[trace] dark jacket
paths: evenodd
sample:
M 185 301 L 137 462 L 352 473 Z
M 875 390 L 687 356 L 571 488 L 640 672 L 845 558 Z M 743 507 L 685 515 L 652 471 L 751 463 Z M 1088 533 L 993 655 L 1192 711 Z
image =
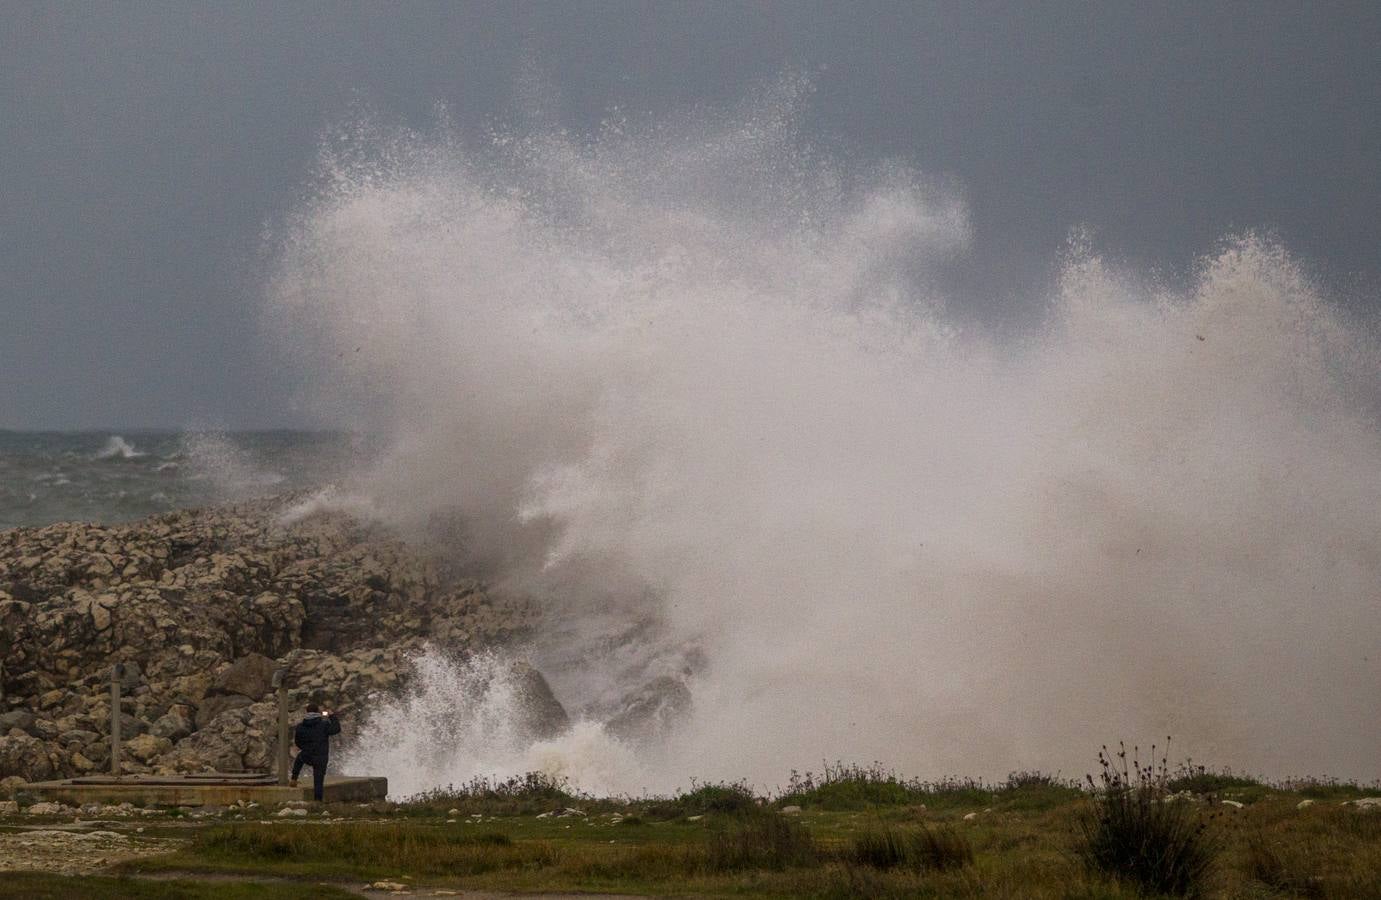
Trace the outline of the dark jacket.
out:
M 301 752 L 300 755 L 309 760 L 325 761 L 329 755 L 329 737 L 340 733 L 340 725 L 334 714 L 324 717 L 317 713 L 310 713 L 295 727 L 294 742 Z

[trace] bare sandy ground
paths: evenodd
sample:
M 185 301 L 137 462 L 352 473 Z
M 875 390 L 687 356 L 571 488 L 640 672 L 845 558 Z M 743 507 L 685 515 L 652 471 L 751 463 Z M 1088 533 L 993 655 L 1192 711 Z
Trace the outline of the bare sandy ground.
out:
M 93 823 L 90 827 L 52 825 L 29 827 L 0 834 L 0 871 L 27 870 L 73 875 L 98 873 L 119 862 L 165 853 L 174 849 L 181 841 L 164 838 L 147 838 L 140 834 L 106 829 L 107 823 Z

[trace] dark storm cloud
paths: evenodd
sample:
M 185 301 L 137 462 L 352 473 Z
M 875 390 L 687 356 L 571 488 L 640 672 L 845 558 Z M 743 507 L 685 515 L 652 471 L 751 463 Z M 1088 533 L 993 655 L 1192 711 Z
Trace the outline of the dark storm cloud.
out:
M 322 130 L 362 100 L 388 116 L 424 125 L 441 100 L 462 129 L 474 129 L 511 106 L 521 66 L 534 60 L 560 95 L 552 106 L 569 128 L 592 129 L 612 105 L 639 116 L 693 103 L 732 103 L 754 83 L 791 66 L 812 73 L 817 90 L 806 122 L 810 135 L 864 161 L 894 157 L 962 184 L 973 213 L 975 247 L 949 276 L 977 315 L 995 315 L 1031 303 L 1072 225 L 1088 224 L 1106 249 L 1143 265 L 1182 270 L 1228 231 L 1267 228 L 1335 283 L 1376 280 L 1381 128 L 1381 11 L 1373 4 L 1082 5 L 748 4 L 9 4 L 0 51 L 0 427 L 292 423 L 290 371 L 260 354 L 253 311 L 261 230 L 302 191 Z

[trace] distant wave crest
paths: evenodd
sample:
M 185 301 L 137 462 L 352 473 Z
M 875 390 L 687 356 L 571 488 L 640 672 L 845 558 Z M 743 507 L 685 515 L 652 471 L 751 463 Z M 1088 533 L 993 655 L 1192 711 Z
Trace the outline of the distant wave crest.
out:
M 136 449 L 134 445 L 127 441 L 121 435 L 111 435 L 101 450 L 96 453 L 95 458 L 100 460 L 115 459 L 130 459 L 142 457 L 146 454 Z

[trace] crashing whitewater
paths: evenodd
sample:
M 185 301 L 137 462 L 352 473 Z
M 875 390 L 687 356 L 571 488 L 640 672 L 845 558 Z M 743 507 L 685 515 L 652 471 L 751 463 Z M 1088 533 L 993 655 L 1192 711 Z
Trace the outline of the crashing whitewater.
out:
M 351 757 L 407 793 L 485 775 L 547 769 L 597 792 L 664 790 L 696 777 L 773 782 L 824 760 L 882 761 L 912 775 L 999 775 L 1016 768 L 1085 772 L 1102 741 L 1173 738 L 1196 759 L 1279 776 L 1314 773 L 1373 779 L 1381 573 L 1381 451 L 1374 337 L 1328 302 L 1281 246 L 1247 235 L 1202 260 L 1187 289 L 1114 267 L 1076 240 L 1039 322 L 988 328 L 956 315 L 931 276 L 972 239 L 962 201 L 900 165 L 863 169 L 815 153 L 797 130 L 804 89 L 788 80 L 730 113 L 704 112 L 638 126 L 614 122 L 589 140 L 539 126 L 466 139 L 443 126 L 426 136 L 363 123 L 325 142 L 316 188 L 276 230 L 265 314 L 269 331 L 315 374 L 306 400 L 329 424 L 393 436 L 391 448 L 332 495 L 405 531 L 459 514 L 453 554 L 469 568 L 542 604 L 546 622 L 527 652 L 578 722 L 566 735 L 533 745 L 507 731 L 500 661 L 422 659 L 414 693 L 378 710 Z M 686 686 L 692 702 L 653 736 L 621 742 L 600 728 L 620 696 L 660 678 Z

